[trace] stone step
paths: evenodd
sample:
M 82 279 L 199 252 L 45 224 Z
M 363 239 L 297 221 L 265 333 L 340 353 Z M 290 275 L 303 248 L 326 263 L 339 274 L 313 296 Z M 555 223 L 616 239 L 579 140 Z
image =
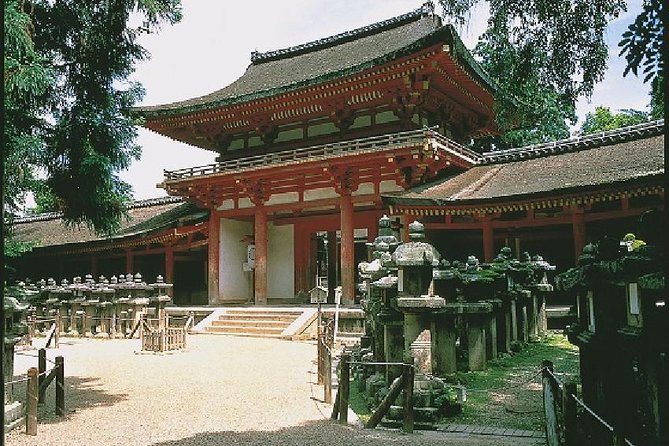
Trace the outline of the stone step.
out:
M 204 331 L 208 334 L 224 336 L 248 337 L 257 338 L 283 338 L 283 336 L 279 334 L 248 333 L 246 332 L 240 333 L 232 333 L 224 331 L 217 331 L 211 327 L 206 327 Z
M 239 334 L 268 335 L 281 335 L 285 328 L 272 328 L 244 326 L 212 326 L 214 325 L 206 327 L 206 332 L 212 333 L 216 332 L 218 333 Z
M 296 319 L 299 315 L 290 315 L 260 314 L 255 314 L 250 313 L 246 314 L 223 314 L 219 316 L 219 320 L 225 320 L 248 321 L 260 321 L 258 320 L 270 321 L 285 322 L 290 323 Z
M 303 312 L 300 310 L 279 310 L 281 309 L 273 310 L 269 310 L 260 308 L 256 310 L 246 309 L 227 309 L 224 314 L 244 315 L 251 314 L 277 315 L 284 315 L 299 316 Z
M 231 326 L 254 327 L 281 328 L 283 329 L 289 326 L 292 321 L 257 320 L 253 320 L 249 319 L 248 320 L 228 319 L 220 319 L 212 322 L 212 326 Z

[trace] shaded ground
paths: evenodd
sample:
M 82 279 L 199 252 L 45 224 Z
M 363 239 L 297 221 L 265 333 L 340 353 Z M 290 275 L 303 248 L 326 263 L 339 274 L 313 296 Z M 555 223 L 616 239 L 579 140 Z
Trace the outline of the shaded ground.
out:
M 122 444 L 127 445 L 186 446 L 242 444 L 273 445 L 380 445 L 391 444 L 414 445 L 537 445 L 537 440 L 433 432 L 408 435 L 380 430 L 368 431 L 329 422 L 331 406 L 321 403 L 322 387 L 315 385 L 315 365 L 316 349 L 314 344 L 267 339 L 201 335 L 189 337 L 188 351 L 164 355 L 136 354 L 140 346 L 138 340 L 119 340 L 65 339 L 59 350 L 48 349 L 48 357 L 65 356 L 66 417 L 54 417 L 54 389 L 50 386 L 44 406 L 40 408 L 40 419 L 37 437 L 30 437 L 17 430 L 6 435 L 6 444 L 11 445 L 56 445 L 81 446 Z M 38 362 L 35 357 L 18 355 L 16 369 L 19 373 Z M 25 388 L 18 385 L 15 394 L 20 397 L 25 394 Z
M 542 360 L 547 359 L 554 363 L 554 372 L 563 382 L 570 379 L 575 381 L 579 380 L 579 359 L 577 347 L 569 343 L 563 334 L 551 333 L 539 342 L 528 343 L 520 352 L 490 362 L 487 371 L 459 373 L 458 377 L 468 389 L 468 399 L 461 414 L 448 420 L 452 423 L 471 424 L 540 431 L 544 429 L 543 407 L 541 377 L 538 373 L 541 367 Z

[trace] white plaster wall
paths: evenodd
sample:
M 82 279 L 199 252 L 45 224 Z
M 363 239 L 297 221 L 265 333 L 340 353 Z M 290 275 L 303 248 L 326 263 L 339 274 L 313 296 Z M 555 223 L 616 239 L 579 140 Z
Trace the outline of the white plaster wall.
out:
M 380 191 L 381 193 L 403 191 L 404 189 L 395 182 L 396 181 L 390 180 L 385 180 L 380 183 Z
M 327 188 L 321 188 L 310 190 L 306 190 L 304 193 L 304 200 L 307 201 L 317 200 L 320 199 L 335 198 L 340 197 L 331 186 Z
M 267 266 L 268 282 L 268 297 L 275 297 L 288 298 L 295 296 L 294 283 L 294 268 L 295 263 L 294 248 L 294 225 L 284 225 L 276 226 L 268 221 L 268 262 Z
M 253 296 L 252 289 L 251 272 L 244 272 L 241 265 L 246 261 L 247 253 L 247 243 L 241 241 L 245 236 L 253 234 L 253 224 L 249 222 L 245 222 L 229 219 L 221 218 L 219 281 L 220 300 L 244 300 L 249 299 Z

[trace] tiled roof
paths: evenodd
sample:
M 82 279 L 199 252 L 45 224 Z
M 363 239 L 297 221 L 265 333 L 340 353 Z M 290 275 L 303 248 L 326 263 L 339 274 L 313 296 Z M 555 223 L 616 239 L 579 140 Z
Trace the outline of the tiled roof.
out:
M 109 238 L 99 236 L 85 226 L 67 227 L 59 214 L 54 213 L 38 215 L 15 220 L 13 228 L 14 236 L 18 241 L 29 242 L 37 242 L 39 248 L 75 244 L 79 243 L 112 241 L 135 237 L 177 225 L 179 221 L 184 219 L 195 220 L 201 219 L 203 211 L 188 203 L 184 203 L 180 197 L 166 197 L 162 198 L 133 202 L 128 207 L 129 220 L 123 222 L 120 230 Z
M 597 144 L 588 142 L 574 146 L 569 139 L 559 143 L 550 151 L 529 147 L 504 155 L 499 159 L 476 166 L 461 174 L 436 182 L 416 187 L 404 193 L 384 197 L 388 203 L 398 205 L 434 205 L 447 206 L 472 204 L 550 195 L 557 192 L 570 193 L 579 190 L 591 190 L 598 187 L 635 182 L 664 176 L 664 147 L 663 120 L 646 132 L 620 130 L 597 136 L 602 142 Z
M 473 76 L 492 89 L 491 81 L 470 55 L 451 25 L 442 26 L 440 18 L 432 13 L 429 5 L 425 5 L 416 11 L 354 30 L 286 49 L 252 54 L 252 63 L 241 77 L 227 87 L 204 96 L 163 105 L 139 107 L 135 110 L 148 117 L 185 113 L 221 106 L 240 103 L 289 91 L 355 73 L 411 53 L 440 41 L 450 44 L 455 57 L 467 66 Z

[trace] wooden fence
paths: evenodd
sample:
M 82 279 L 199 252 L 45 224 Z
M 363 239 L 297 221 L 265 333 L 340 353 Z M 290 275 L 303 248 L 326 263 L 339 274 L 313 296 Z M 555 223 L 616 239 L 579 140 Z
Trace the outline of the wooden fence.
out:
M 414 389 L 414 357 L 408 357 L 404 363 L 390 362 L 373 362 L 351 361 L 349 354 L 342 354 L 340 362 L 339 388 L 335 400 L 331 417 L 334 420 L 338 419 L 341 424 L 348 424 L 348 414 L 350 387 L 350 365 L 397 366 L 402 366 L 402 374 L 394 380 L 387 394 L 373 413 L 365 425 L 365 428 L 375 428 L 388 412 L 392 404 L 400 395 L 403 390 L 403 421 L 402 430 L 406 433 L 412 433 L 414 429 L 413 393 Z
M 140 334 L 143 351 L 160 352 L 185 349 L 187 345 L 187 334 L 193 322 L 194 316 L 192 313 L 187 319 L 183 327 L 169 327 L 169 318 L 165 318 L 164 320 L 147 318 L 143 315 L 140 322 L 141 326 Z M 157 323 L 158 328 L 156 328 L 152 322 Z
M 547 445 L 552 446 L 580 446 L 593 445 L 634 446 L 634 444 L 622 435 L 610 424 L 583 402 L 577 395 L 577 385 L 572 382 L 563 383 L 555 376 L 552 362 L 545 359 L 542 363 L 542 383 Z
M 30 367 L 27 372 L 26 377 L 4 384 L 11 385 L 26 382 L 25 433 L 32 436 L 37 435 L 37 428 L 38 416 L 37 412 L 38 404 L 44 403 L 47 388 L 51 383 L 55 381 L 55 411 L 56 415 L 61 416 L 65 415 L 64 359 L 62 356 L 57 356 L 53 362 L 47 359 L 45 347 L 38 350 L 38 367 Z M 49 370 L 47 370 L 47 361 L 51 362 L 54 366 Z

